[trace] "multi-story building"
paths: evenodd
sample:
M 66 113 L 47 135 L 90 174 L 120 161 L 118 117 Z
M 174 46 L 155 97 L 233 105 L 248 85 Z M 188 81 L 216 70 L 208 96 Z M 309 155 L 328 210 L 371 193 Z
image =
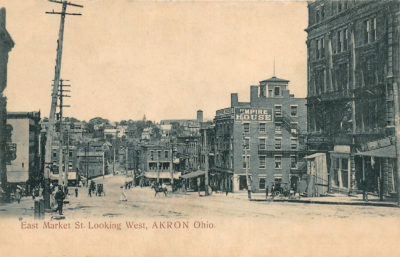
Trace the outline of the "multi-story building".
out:
M 271 189 L 273 184 L 278 184 L 284 187 L 289 187 L 290 179 L 293 174 L 298 174 L 301 167 L 299 163 L 305 153 L 303 147 L 301 135 L 306 131 L 306 102 L 304 98 L 295 98 L 288 89 L 289 81 L 275 77 L 261 81 L 259 85 L 250 87 L 250 102 L 239 102 L 237 93 L 231 94 L 231 107 L 217 110 L 214 121 L 215 125 L 215 169 L 223 179 L 222 183 L 229 190 L 237 191 L 247 189 L 247 183 L 246 172 L 248 176 L 249 182 L 253 191 L 265 190 L 267 188 Z
M 142 144 L 140 148 L 139 164 L 139 168 L 142 172 L 144 178 L 146 182 L 153 182 L 157 181 L 161 183 L 166 182 L 170 182 L 174 179 L 179 179 L 181 173 L 177 172 L 179 164 L 179 160 L 176 156 L 176 145 L 166 144 Z
M 6 28 L 6 12 L 5 8 L 1 8 L 0 11 L 0 179 L 1 193 L 0 197 L 3 198 L 3 192 L 5 193 L 4 195 L 7 200 L 9 199 L 9 192 L 7 189 L 7 172 L 6 167 L 7 157 L 9 150 L 7 143 L 10 139 L 7 136 L 6 130 L 7 118 L 7 98 L 3 95 L 3 91 L 4 91 L 7 85 L 7 77 L 8 55 L 11 50 L 14 46 L 14 43 L 11 37 Z
M 78 181 L 79 178 L 78 175 L 77 147 L 73 145 L 69 145 L 65 143 L 62 148 L 62 152 L 60 149 L 59 141 L 54 141 L 52 147 L 52 155 L 51 157 L 52 167 L 50 175 L 50 180 L 54 183 L 58 184 L 58 180 L 61 178 L 65 179 L 65 171 L 67 171 L 68 181 L 68 185 L 75 185 Z M 60 169 L 60 159 L 61 155 L 59 154 L 63 154 L 61 159 L 62 163 Z
M 101 141 L 94 141 L 92 142 L 87 142 L 83 144 L 78 147 L 77 156 L 77 169 L 79 176 L 91 179 L 100 176 L 112 173 L 111 153 L 110 149 L 112 145 L 110 143 Z
M 308 90 L 307 102 L 308 122 L 308 147 L 311 151 L 325 153 L 329 176 L 329 190 L 349 193 L 359 188 L 363 180 L 370 191 L 380 191 L 385 194 L 395 191 L 395 152 L 389 138 L 384 141 L 388 144 L 369 148 L 363 147 L 369 142 L 385 138 L 394 134 L 394 90 L 399 83 L 399 46 L 400 2 L 391 0 L 371 1 L 361 0 L 343 1 L 316 0 L 308 3 L 309 22 L 307 30 Z
M 42 176 L 40 161 L 39 140 L 40 130 L 40 126 L 39 122 L 40 118 L 40 112 L 9 112 L 7 115 L 7 126 L 11 135 L 11 144 L 9 144 L 13 149 L 14 154 L 7 162 L 7 182 L 10 184 L 20 184 L 26 185 L 28 191 L 41 182 Z

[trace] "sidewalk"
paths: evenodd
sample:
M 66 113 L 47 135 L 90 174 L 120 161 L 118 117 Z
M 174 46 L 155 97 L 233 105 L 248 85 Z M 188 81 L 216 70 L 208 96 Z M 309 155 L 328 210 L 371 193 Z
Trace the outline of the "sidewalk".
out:
M 267 200 L 264 193 L 253 193 L 251 201 L 260 201 L 281 202 L 298 203 L 319 204 L 342 205 L 351 205 L 366 206 L 389 207 L 398 207 L 397 202 L 388 200 L 380 201 L 378 196 L 368 195 L 368 201 L 363 200 L 362 193 L 354 196 L 349 196 L 341 194 L 329 194 L 328 196 L 318 197 L 302 197 L 298 196 L 294 199 L 290 199 L 286 197 L 276 197 L 272 200 L 270 196 Z M 237 195 L 238 198 L 247 198 L 247 192 L 244 193 L 240 192 L 232 195 Z

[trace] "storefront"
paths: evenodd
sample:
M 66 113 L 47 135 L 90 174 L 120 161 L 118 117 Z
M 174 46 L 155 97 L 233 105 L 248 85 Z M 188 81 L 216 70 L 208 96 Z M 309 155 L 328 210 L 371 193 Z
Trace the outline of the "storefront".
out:
M 396 152 L 394 145 L 390 145 L 384 147 L 356 153 L 357 181 L 359 185 L 364 185 L 367 192 L 379 195 L 381 199 L 387 196 L 391 196 L 396 195 L 397 189 L 397 181 Z
M 334 151 L 329 152 L 330 154 L 330 170 L 329 174 L 330 190 L 340 192 L 349 192 L 351 188 L 351 167 L 350 156 L 351 158 L 350 151 L 350 146 L 342 145 L 334 146 Z
M 306 191 L 308 196 L 318 196 L 326 194 L 328 191 L 329 182 L 328 175 L 326 159 L 326 153 L 317 153 L 304 157 L 307 161 L 307 182 Z M 339 158 L 334 158 L 337 159 Z

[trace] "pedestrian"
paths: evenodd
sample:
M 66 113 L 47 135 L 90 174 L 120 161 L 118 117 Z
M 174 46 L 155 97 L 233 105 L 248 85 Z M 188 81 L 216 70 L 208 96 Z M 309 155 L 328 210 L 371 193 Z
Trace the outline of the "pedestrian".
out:
M 266 199 L 268 199 L 269 189 L 267 185 L 266 190 Z
M 271 196 L 273 199 L 275 192 L 275 185 L 273 184 L 271 188 Z
M 368 194 L 367 187 L 367 183 L 366 179 L 364 179 L 362 180 L 363 196 L 363 200 L 367 202 L 368 202 Z
M 78 187 L 75 187 L 75 196 L 78 197 Z
M 57 207 L 56 212 L 57 210 L 59 211 L 59 215 L 62 215 L 63 213 L 63 200 L 65 199 L 65 195 L 63 191 L 62 192 L 62 187 L 60 186 L 59 185 L 58 190 L 55 195 L 55 199 L 57 202 Z
M 127 201 L 127 197 L 123 186 L 119 187 L 121 188 L 121 192 L 120 201 Z
M 19 205 L 21 198 L 21 190 L 18 184 L 15 192 L 15 197 Z

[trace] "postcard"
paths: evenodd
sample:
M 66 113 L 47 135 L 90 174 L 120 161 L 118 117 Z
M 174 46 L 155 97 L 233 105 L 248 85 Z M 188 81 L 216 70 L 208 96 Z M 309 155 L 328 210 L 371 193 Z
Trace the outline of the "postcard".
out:
M 400 237 L 400 116 L 399 93 L 400 1 L 334 0 L 192 1 L 98 0 L 1 0 L 0 5 L 0 251 L 2 256 L 60 257 L 169 256 L 363 256 L 400 256 L 398 241 Z

